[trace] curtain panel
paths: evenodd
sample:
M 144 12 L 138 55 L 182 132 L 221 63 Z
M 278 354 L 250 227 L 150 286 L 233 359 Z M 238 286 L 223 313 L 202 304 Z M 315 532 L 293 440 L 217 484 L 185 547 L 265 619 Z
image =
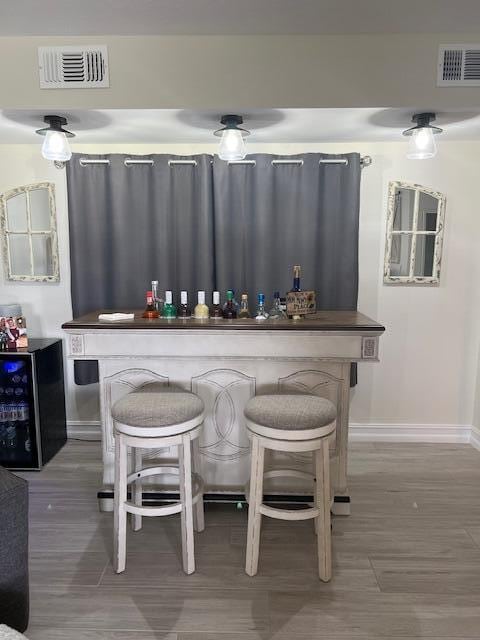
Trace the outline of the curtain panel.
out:
M 238 297 L 243 290 L 249 292 L 251 308 L 256 305 L 256 292 L 265 292 L 268 306 L 276 289 L 283 293 L 291 288 L 293 264 L 302 265 L 302 288 L 316 290 L 318 309 L 356 309 L 358 288 L 358 242 L 360 181 L 361 167 L 359 154 L 332 155 L 310 153 L 288 158 L 267 154 L 248 155 L 248 163 L 228 163 L 206 154 L 184 157 L 159 154 L 138 157 L 119 154 L 89 156 L 74 154 L 67 166 L 73 316 L 97 309 L 143 308 L 145 291 L 152 279 L 158 279 L 160 289 L 189 290 L 191 303 L 196 299 L 196 290 L 206 290 L 209 301 L 211 291 L 233 288 Z M 84 385 L 97 380 L 95 363 L 76 363 L 76 382 Z M 152 164 L 124 164 L 132 159 L 152 160 Z M 81 163 L 80 159 L 109 161 L 105 163 Z M 188 159 L 191 164 L 177 164 Z
M 67 167 L 72 304 L 74 317 L 98 309 L 119 309 L 144 308 L 145 292 L 153 279 L 158 279 L 161 287 L 174 290 L 187 289 L 192 297 L 198 289 L 214 290 L 214 246 L 213 193 L 211 155 L 201 155 L 185 157 L 166 155 L 141 156 L 142 160 L 153 159 L 153 164 L 125 164 L 125 159 L 141 159 L 128 155 L 119 154 L 88 156 L 74 153 Z M 79 385 L 98 381 L 96 363 L 76 362 L 75 379 Z M 81 158 L 108 160 L 108 164 L 80 162 Z M 193 160 L 197 164 L 168 164 L 172 160 Z
M 359 154 L 354 153 L 338 156 L 316 153 L 288 157 L 297 163 L 274 163 L 284 158 L 267 154 L 254 154 L 247 157 L 256 164 L 229 164 L 215 157 L 213 166 L 216 285 L 222 291 L 230 288 L 251 293 L 264 292 L 267 300 L 272 300 L 274 290 L 287 291 L 292 287 L 292 265 L 299 264 L 302 268 L 302 288 L 316 290 L 318 308 L 355 310 L 357 306 L 358 284 L 358 246 L 359 200 L 361 166 Z M 339 159 L 348 161 L 344 163 L 331 162 Z

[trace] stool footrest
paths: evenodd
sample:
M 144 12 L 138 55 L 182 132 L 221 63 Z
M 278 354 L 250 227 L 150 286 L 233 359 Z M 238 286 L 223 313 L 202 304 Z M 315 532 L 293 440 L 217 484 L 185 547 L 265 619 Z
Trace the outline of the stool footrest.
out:
M 269 506 L 262 503 L 259 508 L 259 512 L 263 515 L 277 519 L 293 521 L 296 520 L 306 520 L 315 518 L 319 516 L 319 511 L 316 507 L 295 510 L 289 509 L 283 509 Z
M 181 512 L 182 508 L 182 504 L 178 502 L 162 506 L 138 506 L 128 500 L 125 504 L 125 512 L 134 514 L 146 516 L 164 516 L 173 514 Z
M 132 473 L 127 476 L 127 485 L 137 481 L 141 478 L 158 475 L 170 475 L 179 477 L 179 468 L 175 466 L 170 466 L 161 465 L 153 467 L 148 467 Z M 199 496 L 203 493 L 204 485 L 203 480 L 200 475 L 194 472 L 192 475 L 192 480 L 194 484 L 193 495 L 194 499 L 194 503 L 196 502 L 195 497 L 198 501 Z
M 146 467 L 140 470 L 135 471 L 131 473 L 127 476 L 127 485 L 141 478 L 157 475 L 166 475 L 179 476 L 179 470 L 178 466 L 157 465 L 152 467 Z

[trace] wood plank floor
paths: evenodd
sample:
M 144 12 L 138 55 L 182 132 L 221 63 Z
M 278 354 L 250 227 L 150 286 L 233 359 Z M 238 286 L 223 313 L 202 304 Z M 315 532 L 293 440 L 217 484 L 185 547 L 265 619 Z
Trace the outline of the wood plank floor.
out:
M 127 572 L 117 576 L 112 571 L 112 514 L 98 512 L 96 494 L 101 475 L 100 444 L 71 441 L 41 473 L 23 473 L 30 483 L 31 620 L 27 635 L 30 640 L 247 640 L 373 639 L 440 638 L 444 640 L 480 639 L 480 454 L 467 445 L 428 445 L 358 444 L 351 447 L 350 484 L 354 511 L 350 517 L 333 519 L 334 578 L 330 584 L 321 584 L 316 575 L 315 544 L 312 523 L 264 520 L 258 576 L 250 578 L 243 573 L 247 513 L 230 506 L 208 505 L 205 532 L 196 536 L 197 572 L 188 578 L 181 570 L 179 516 L 145 520 L 142 532 L 128 532 Z

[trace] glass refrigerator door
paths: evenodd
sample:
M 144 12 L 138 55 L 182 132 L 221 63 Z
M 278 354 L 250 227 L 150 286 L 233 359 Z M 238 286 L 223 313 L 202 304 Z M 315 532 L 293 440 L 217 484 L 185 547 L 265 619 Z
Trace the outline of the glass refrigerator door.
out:
M 30 356 L 14 353 L 5 353 L 0 356 L 0 465 L 14 469 L 38 468 L 38 453 L 36 437 L 32 373 L 32 360 Z

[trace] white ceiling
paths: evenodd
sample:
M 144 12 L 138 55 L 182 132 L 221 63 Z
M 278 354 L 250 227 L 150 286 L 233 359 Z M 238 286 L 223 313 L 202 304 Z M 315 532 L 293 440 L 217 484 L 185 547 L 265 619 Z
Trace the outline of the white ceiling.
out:
M 255 143 L 392 141 L 401 140 L 401 131 L 410 126 L 410 119 L 413 112 L 400 109 L 312 109 L 258 110 L 243 114 L 245 127 L 252 132 L 248 142 Z M 167 110 L 108 110 L 88 111 L 56 112 L 66 116 L 69 123 L 68 128 L 76 134 L 75 143 L 93 144 L 205 143 L 217 143 L 211 132 L 220 126 L 219 121 L 221 114 L 205 111 Z M 39 139 L 34 130 L 43 127 L 43 111 L 0 111 L 0 143 L 37 143 Z M 480 139 L 480 107 L 477 113 L 461 111 L 438 115 L 435 124 L 444 128 L 443 139 L 468 140 Z
M 40 0 L 1 0 L 0 21 L 0 35 L 70 35 L 215 34 L 318 34 L 391 33 L 472 33 L 480 27 L 480 0 Z

